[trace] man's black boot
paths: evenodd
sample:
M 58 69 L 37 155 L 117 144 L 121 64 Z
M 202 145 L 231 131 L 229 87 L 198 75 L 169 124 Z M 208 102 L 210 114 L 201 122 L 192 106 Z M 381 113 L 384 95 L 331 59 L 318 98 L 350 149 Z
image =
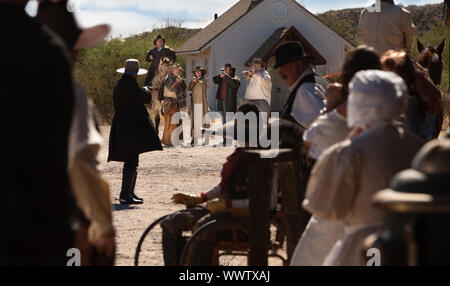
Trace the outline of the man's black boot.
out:
M 131 191 L 131 195 L 135 200 L 143 202 L 144 201 L 143 199 L 138 197 L 139 196 L 136 196 L 135 192 L 135 188 L 137 177 L 137 172 L 135 172 L 134 171 L 133 176 Z
M 123 204 L 141 204 L 144 202 L 134 199 L 131 192 L 132 192 L 132 188 L 133 182 L 134 172 L 124 171 L 123 170 L 122 187 L 120 195 L 120 203 Z

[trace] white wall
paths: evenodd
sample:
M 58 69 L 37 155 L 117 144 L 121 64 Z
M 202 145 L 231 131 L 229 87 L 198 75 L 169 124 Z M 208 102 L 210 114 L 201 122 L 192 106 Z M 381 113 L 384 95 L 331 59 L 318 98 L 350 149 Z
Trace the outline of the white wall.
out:
M 211 44 L 209 72 L 210 84 L 208 94 L 208 98 L 211 106 L 215 111 L 215 97 L 217 86 L 212 83 L 212 77 L 219 72 L 221 67 L 226 63 L 230 63 L 237 68 L 237 75 L 240 77 L 242 71 L 248 69 L 244 65 L 246 61 L 267 39 L 277 28 L 293 25 L 305 38 L 327 61 L 327 66 L 318 66 L 317 71 L 323 75 L 329 73 L 336 71 L 340 66 L 344 58 L 346 42 L 336 34 L 327 28 L 319 21 L 291 0 L 266 0 L 234 24 L 223 33 L 216 38 Z M 271 14 L 271 8 L 274 2 L 284 2 L 288 7 L 288 14 L 283 20 L 276 20 Z M 239 90 L 238 98 L 243 97 L 246 90 L 247 82 L 241 78 L 241 86 Z M 192 55 L 186 58 L 191 62 Z

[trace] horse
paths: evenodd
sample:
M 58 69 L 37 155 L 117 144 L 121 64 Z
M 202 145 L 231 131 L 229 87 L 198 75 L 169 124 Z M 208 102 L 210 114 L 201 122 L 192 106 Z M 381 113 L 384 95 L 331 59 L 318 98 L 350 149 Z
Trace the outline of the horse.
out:
M 441 83 L 441 80 L 443 67 L 443 63 L 442 56 L 445 48 L 446 42 L 446 38 L 441 42 L 439 46 L 435 47 L 433 45 L 429 44 L 425 47 L 418 38 L 417 40 L 417 46 L 419 53 L 417 61 L 418 65 L 419 64 L 427 70 L 434 84 L 438 87 Z
M 414 61 L 405 51 L 387 51 L 381 59 L 383 69 L 394 72 L 403 78 L 408 88 L 408 92 L 411 97 L 409 101 L 409 106 L 407 114 L 411 130 L 426 140 L 430 140 L 438 137 L 441 131 L 443 121 L 442 98 L 442 93 L 439 86 L 435 85 L 429 75 L 427 70 Z
M 166 76 L 170 73 L 170 59 L 165 57 L 160 60 L 160 63 L 157 72 L 154 77 L 152 81 L 152 87 L 153 85 L 152 94 L 152 101 L 149 107 L 150 115 L 153 119 L 155 124 L 155 129 L 159 135 L 159 127 L 161 119 L 161 103 L 158 97 L 159 89 L 161 86 L 162 82 Z

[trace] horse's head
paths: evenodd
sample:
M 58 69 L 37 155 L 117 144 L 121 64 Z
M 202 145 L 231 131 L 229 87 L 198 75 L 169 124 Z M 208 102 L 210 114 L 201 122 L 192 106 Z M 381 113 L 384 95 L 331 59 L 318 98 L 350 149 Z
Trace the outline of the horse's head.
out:
M 154 78 L 153 77 L 152 85 L 157 86 L 159 87 L 162 82 L 162 81 L 170 72 L 171 71 L 170 66 L 171 66 L 170 59 L 166 57 L 165 57 L 160 60 L 160 64 L 159 65 L 158 70 Z
M 164 57 L 163 59 L 162 57 L 159 67 L 159 73 L 163 79 L 167 74 L 171 73 L 170 72 L 170 59 L 166 57 Z
M 417 45 L 419 53 L 418 63 L 428 70 L 429 74 L 435 85 L 440 85 L 441 81 L 443 66 L 443 62 L 442 57 L 446 43 L 446 39 L 443 40 L 439 46 L 435 47 L 430 44 L 425 47 L 418 38 Z

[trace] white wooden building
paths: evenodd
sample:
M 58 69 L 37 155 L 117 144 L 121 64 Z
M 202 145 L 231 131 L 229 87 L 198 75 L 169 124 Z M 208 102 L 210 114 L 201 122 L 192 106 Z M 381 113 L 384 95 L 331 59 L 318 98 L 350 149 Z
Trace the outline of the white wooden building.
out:
M 319 74 L 323 75 L 337 71 L 344 59 L 346 51 L 353 48 L 352 44 L 322 22 L 314 15 L 294 0 L 241 0 L 186 42 L 177 50 L 177 54 L 186 56 L 187 81 L 192 79 L 192 71 L 196 66 L 200 65 L 207 69 L 209 82 L 208 93 L 208 99 L 211 110 L 217 110 L 216 96 L 217 86 L 212 81 L 213 76 L 219 74 L 224 63 L 230 63 L 237 69 L 236 74 L 240 76 L 241 72 L 249 68 L 245 65 L 254 57 L 262 57 L 268 64 L 273 84 L 272 97 L 272 111 L 281 111 L 289 93 L 288 89 L 280 79 L 277 72 L 270 70 L 274 63 L 273 53 L 275 48 L 284 41 L 295 40 L 301 41 L 307 53 L 316 57 L 316 69 Z M 238 99 L 243 98 L 248 83 L 241 78 L 241 86 L 239 90 Z

